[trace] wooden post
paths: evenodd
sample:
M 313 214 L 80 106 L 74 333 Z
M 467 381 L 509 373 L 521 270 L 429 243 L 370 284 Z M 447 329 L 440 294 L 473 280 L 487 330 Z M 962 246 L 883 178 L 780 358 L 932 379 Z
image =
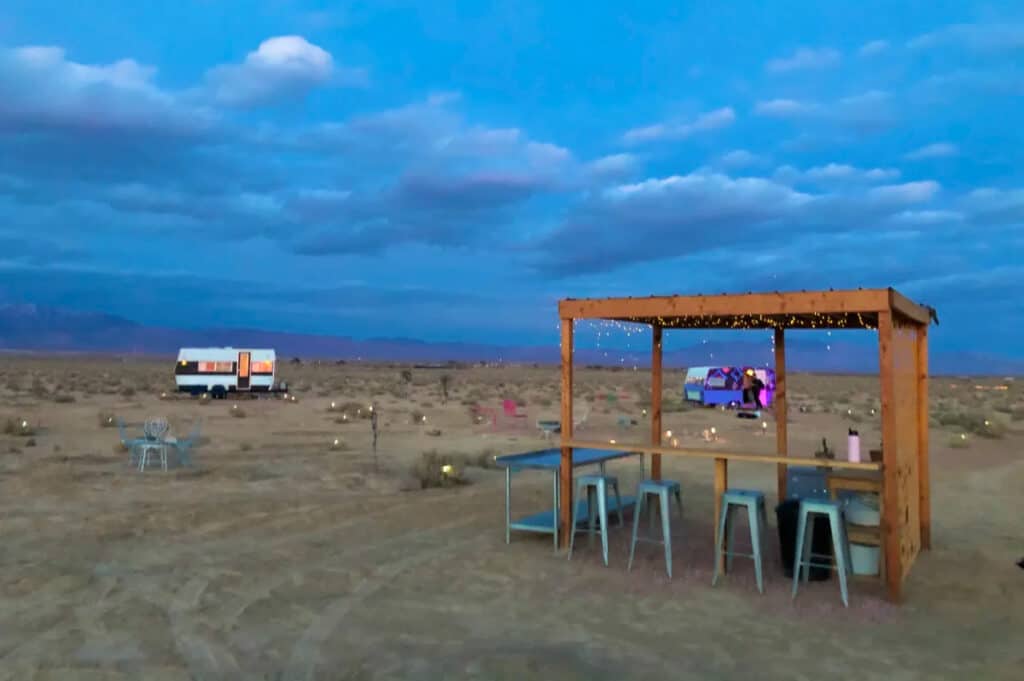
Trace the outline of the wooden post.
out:
M 573 488 L 572 448 L 565 445 L 573 438 L 573 341 L 574 319 L 564 317 L 561 321 L 561 416 L 560 429 L 562 446 L 561 454 L 559 498 L 559 508 L 554 510 L 559 514 L 559 540 L 562 547 L 567 549 L 571 535 L 572 511 L 574 505 Z
M 929 416 L 928 393 L 928 345 L 927 340 L 928 326 L 919 326 L 917 330 L 917 396 L 918 416 L 917 421 L 918 437 L 919 512 L 921 548 L 927 550 L 931 549 L 931 535 L 929 453 Z
M 882 493 L 882 540 L 888 596 L 890 601 L 899 602 L 902 596 L 902 569 L 900 564 L 899 489 L 899 470 L 897 432 L 898 425 L 895 410 L 895 385 L 893 343 L 893 321 L 891 311 L 885 310 L 878 313 L 879 359 L 881 394 L 883 466 Z
M 776 328 L 774 332 L 775 358 L 775 373 L 776 389 L 774 397 L 774 409 L 776 424 L 777 453 L 781 456 L 788 456 L 788 436 L 787 429 L 788 417 L 786 383 L 785 335 L 783 328 Z M 777 467 L 777 484 L 778 500 L 780 504 L 786 498 L 787 476 L 787 466 L 780 463 Z
M 663 328 L 658 325 L 652 325 L 652 363 L 651 386 L 651 444 L 660 447 L 662 443 L 662 394 L 663 390 L 662 349 Z M 661 468 L 662 464 L 662 458 L 660 454 L 651 454 L 651 477 L 655 480 L 660 480 L 662 476 Z
M 718 570 L 723 574 L 725 573 L 725 563 L 723 553 L 716 551 L 719 544 L 719 530 L 722 507 L 722 501 L 723 495 L 728 486 L 728 460 L 724 458 L 716 458 L 714 468 L 714 523 L 715 559 Z

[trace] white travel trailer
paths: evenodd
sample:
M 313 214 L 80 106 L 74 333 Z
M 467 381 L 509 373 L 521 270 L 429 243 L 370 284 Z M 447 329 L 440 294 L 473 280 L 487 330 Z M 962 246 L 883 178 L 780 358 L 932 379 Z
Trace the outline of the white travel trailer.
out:
M 208 393 L 215 397 L 224 397 L 228 392 L 239 391 L 271 391 L 275 383 L 276 357 L 274 349 L 196 348 L 182 348 L 179 352 L 175 370 L 175 379 L 179 391 L 195 394 Z

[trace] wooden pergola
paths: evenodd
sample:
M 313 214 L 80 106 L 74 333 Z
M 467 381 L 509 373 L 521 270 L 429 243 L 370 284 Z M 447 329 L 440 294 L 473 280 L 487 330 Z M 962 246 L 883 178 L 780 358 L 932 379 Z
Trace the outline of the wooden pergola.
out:
M 901 601 L 903 582 L 921 549 L 930 549 L 930 491 L 928 457 L 928 389 L 927 332 L 934 312 L 889 288 L 807 292 L 786 292 L 634 298 L 566 299 L 559 302 L 561 325 L 561 436 L 560 499 L 559 535 L 564 547 L 570 536 L 573 483 L 571 462 L 574 448 L 616 449 L 651 454 L 651 476 L 660 480 L 662 455 L 674 455 L 705 458 L 715 461 L 715 531 L 722 493 L 727 488 L 729 459 L 776 464 L 779 500 L 786 498 L 787 464 L 881 472 L 882 503 L 881 536 L 887 592 L 891 601 Z M 662 338 L 664 329 L 774 329 L 776 388 L 774 403 L 776 427 L 776 455 L 662 446 Z M 878 329 L 883 462 L 830 461 L 788 455 L 785 329 Z M 650 443 L 611 444 L 573 439 L 573 344 L 574 320 L 595 319 L 648 324 L 652 327 Z

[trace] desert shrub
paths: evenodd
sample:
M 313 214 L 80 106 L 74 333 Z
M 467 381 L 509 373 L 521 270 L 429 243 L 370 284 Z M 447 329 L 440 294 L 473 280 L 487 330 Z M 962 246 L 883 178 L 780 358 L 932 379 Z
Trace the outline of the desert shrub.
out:
M 199 398 L 199 403 L 202 405 L 206 405 L 210 403 L 212 399 L 211 395 L 208 393 L 202 393 Z
M 244 452 L 248 452 L 252 450 L 252 444 L 247 442 L 242 442 L 239 447 L 240 451 Z
M 426 401 L 421 403 L 420 404 L 421 407 L 426 409 L 433 408 L 434 404 L 430 401 Z
M 431 429 L 427 430 L 425 434 L 432 437 L 439 437 L 442 435 L 442 431 L 436 427 Z
M 545 408 L 551 407 L 553 404 L 553 400 L 546 398 L 542 398 L 537 400 L 538 406 Z
M 332 451 L 344 451 L 348 449 L 347 443 L 343 440 L 339 438 L 336 438 L 331 441 L 329 448 Z
M 431 450 L 422 453 L 419 461 L 414 464 L 412 472 L 415 479 L 419 482 L 421 489 L 449 487 L 461 485 L 467 483 L 453 456 Z
M 973 434 L 992 439 L 1001 439 L 1005 434 L 1005 427 L 1002 423 L 984 415 L 975 412 L 955 411 L 939 411 L 933 415 L 941 427 L 958 428 L 962 433 Z
M 34 447 L 38 444 L 37 443 L 35 439 L 30 437 L 29 439 L 25 441 L 24 446 L 27 447 Z
M 117 425 L 116 421 L 116 417 L 113 412 L 105 411 L 100 411 L 97 416 L 98 425 L 102 428 L 113 427 Z
M 969 447 L 969 440 L 964 433 L 960 435 L 955 435 L 950 437 L 949 446 L 952 448 L 963 449 Z
M 691 403 L 681 400 L 670 399 L 666 400 L 663 400 L 662 407 L 662 413 L 675 413 L 692 411 L 693 407 Z
M 131 386 L 124 386 L 120 391 L 121 397 L 129 398 L 135 396 L 136 392 L 135 388 Z
M 74 403 L 76 399 L 73 394 L 67 393 L 59 393 L 53 396 L 53 402 L 60 404 L 65 404 Z
M 232 417 L 238 418 L 242 418 L 246 417 L 246 412 L 236 404 L 231 406 L 230 412 Z
M 423 424 L 426 420 L 426 416 L 421 411 L 415 410 L 410 413 L 410 422 L 413 424 Z
M 8 435 L 30 437 L 37 433 L 31 422 L 24 418 L 15 417 L 6 419 L 3 430 L 4 434 Z

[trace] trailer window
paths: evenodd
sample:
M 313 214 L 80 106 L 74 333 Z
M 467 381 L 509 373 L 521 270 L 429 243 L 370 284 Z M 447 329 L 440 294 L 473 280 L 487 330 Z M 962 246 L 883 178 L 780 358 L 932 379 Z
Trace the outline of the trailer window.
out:
M 253 361 L 251 364 L 251 370 L 253 374 L 273 374 L 273 361 Z
M 225 362 L 208 362 L 198 362 L 198 368 L 200 373 L 233 373 L 234 363 L 229 361 Z

